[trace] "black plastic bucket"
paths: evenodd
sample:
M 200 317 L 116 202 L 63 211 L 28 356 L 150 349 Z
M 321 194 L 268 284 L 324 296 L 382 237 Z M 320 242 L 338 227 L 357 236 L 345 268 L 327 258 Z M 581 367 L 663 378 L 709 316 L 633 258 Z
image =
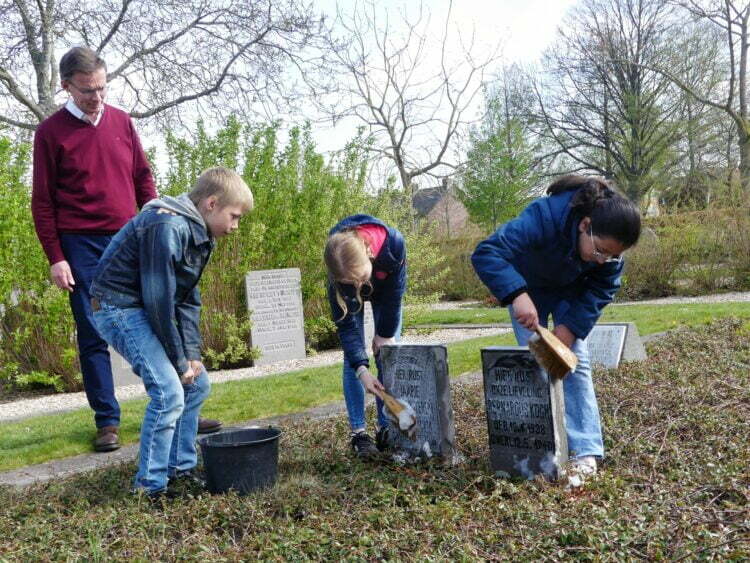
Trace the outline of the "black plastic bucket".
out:
M 212 493 L 223 493 L 232 489 L 242 496 L 254 490 L 272 486 L 276 481 L 278 469 L 278 444 L 281 430 L 273 427 L 228 430 L 207 436 L 199 440 L 204 462 L 208 490 Z

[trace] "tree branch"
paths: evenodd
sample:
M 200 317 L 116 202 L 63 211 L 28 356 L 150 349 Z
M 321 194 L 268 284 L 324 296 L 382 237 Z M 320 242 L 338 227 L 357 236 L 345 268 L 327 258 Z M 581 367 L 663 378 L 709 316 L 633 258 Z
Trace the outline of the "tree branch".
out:
M 100 54 L 104 48 L 118 31 L 123 21 L 129 7 L 133 0 L 122 0 L 121 10 L 112 25 L 109 31 L 96 48 L 96 52 Z

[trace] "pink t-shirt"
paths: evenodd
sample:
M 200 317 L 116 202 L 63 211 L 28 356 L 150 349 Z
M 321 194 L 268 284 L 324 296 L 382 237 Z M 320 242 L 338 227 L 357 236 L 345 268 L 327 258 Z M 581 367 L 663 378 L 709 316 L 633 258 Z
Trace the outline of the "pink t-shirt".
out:
M 382 226 L 374 224 L 366 224 L 355 227 L 358 233 L 367 243 L 372 252 L 373 256 L 377 257 L 381 250 L 387 236 L 387 230 Z M 385 279 L 387 276 L 387 272 L 375 270 L 373 275 L 378 279 Z

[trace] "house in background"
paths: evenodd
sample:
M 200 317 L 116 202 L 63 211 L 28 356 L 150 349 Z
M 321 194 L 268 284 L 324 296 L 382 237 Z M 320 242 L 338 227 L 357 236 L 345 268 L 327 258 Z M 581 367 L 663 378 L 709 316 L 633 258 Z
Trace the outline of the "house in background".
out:
M 434 227 L 437 233 L 449 238 L 462 234 L 470 225 L 468 212 L 463 204 L 456 196 L 454 189 L 445 178 L 441 187 L 424 188 L 416 191 L 412 199 L 412 205 L 416 213 L 418 220 L 423 221 Z

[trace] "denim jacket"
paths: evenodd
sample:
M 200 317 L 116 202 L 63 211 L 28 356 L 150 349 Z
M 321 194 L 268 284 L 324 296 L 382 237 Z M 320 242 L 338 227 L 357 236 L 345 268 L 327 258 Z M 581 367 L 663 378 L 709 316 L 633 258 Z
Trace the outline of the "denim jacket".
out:
M 365 287 L 362 296 L 363 300 L 372 302 L 380 306 L 380 314 L 375 331 L 380 337 L 389 338 L 395 335 L 401 318 L 402 298 L 406 288 L 407 273 L 406 260 L 406 249 L 403 236 L 397 229 L 390 227 L 375 217 L 359 213 L 345 218 L 330 230 L 329 235 L 363 225 L 372 224 L 384 227 L 388 233 L 380 251 L 373 261 L 372 292 L 368 294 Z M 369 366 L 366 345 L 363 340 L 363 315 L 357 313 L 359 306 L 353 286 L 348 284 L 336 284 L 347 306 L 347 314 L 342 318 L 343 312 L 336 299 L 334 282 L 328 281 L 328 296 L 333 318 L 337 328 L 345 359 L 354 370 L 362 365 Z M 375 276 L 376 272 L 383 272 L 387 275 L 382 279 Z
M 612 301 L 621 284 L 621 275 L 624 263 L 613 262 L 601 264 L 583 261 L 578 253 L 579 225 L 582 218 L 571 213 L 570 202 L 576 191 L 574 190 L 536 199 L 519 216 L 503 225 L 492 235 L 478 245 L 472 256 L 472 263 L 479 277 L 503 306 L 510 304 L 520 293 L 527 292 L 537 307 L 551 301 L 567 301 L 569 306 L 562 318 L 555 320 L 570 329 L 577 338 L 584 339 L 593 327 L 605 306 Z
M 183 374 L 188 368 L 187 360 L 199 360 L 201 356 L 201 339 L 199 331 L 200 295 L 197 285 L 214 246 L 214 240 L 209 234 L 201 216 L 186 194 L 176 198 L 166 197 L 149 203 L 115 235 L 100 259 L 90 291 L 91 296 L 107 304 L 123 308 L 137 307 L 145 310 L 153 329 L 178 373 Z

